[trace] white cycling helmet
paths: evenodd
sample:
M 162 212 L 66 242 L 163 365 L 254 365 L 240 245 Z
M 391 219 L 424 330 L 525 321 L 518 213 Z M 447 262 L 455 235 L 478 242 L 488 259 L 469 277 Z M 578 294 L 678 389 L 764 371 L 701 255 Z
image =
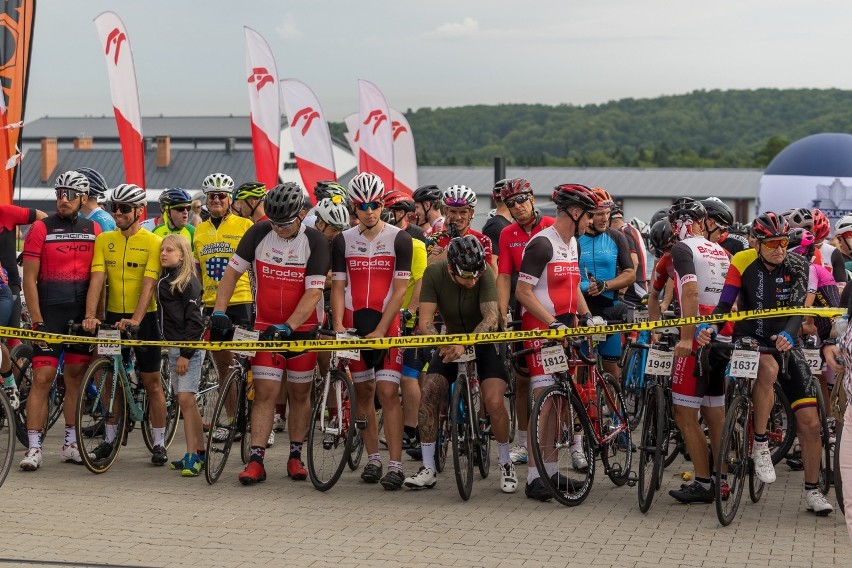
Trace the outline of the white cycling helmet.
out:
M 442 197 L 442 202 L 445 207 L 466 207 L 474 208 L 477 202 L 477 198 L 475 192 L 465 185 L 453 185 L 444 190 Z
M 202 182 L 202 191 L 206 194 L 212 192 L 226 192 L 230 196 L 234 188 L 234 180 L 229 176 L 222 173 L 214 173 L 207 176 Z
M 335 228 L 343 230 L 349 228 L 349 210 L 342 198 L 336 196 L 333 198 L 328 198 L 320 200 L 315 207 L 315 211 L 318 219 Z
M 384 184 L 380 177 L 372 173 L 366 172 L 362 172 L 353 177 L 349 184 L 349 197 L 353 203 L 368 203 L 383 200 L 385 189 Z
M 835 227 L 835 231 L 838 235 L 842 233 L 852 231 L 852 215 L 847 215 L 837 220 Z
M 134 205 L 138 207 L 146 205 L 147 199 L 145 190 L 134 184 L 121 184 L 111 191 L 109 201 L 113 203 L 126 203 Z
M 63 188 L 70 189 L 79 193 L 88 195 L 90 190 L 90 185 L 87 177 L 80 173 L 72 169 L 61 174 L 56 178 L 55 185 L 55 189 L 59 189 Z

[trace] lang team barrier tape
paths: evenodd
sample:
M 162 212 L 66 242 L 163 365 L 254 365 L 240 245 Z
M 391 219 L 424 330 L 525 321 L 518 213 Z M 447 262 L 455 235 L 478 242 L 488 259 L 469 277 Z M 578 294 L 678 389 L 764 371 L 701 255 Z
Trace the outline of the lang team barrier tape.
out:
M 846 308 L 776 308 L 637 323 L 629 323 L 590 327 L 579 327 L 557 330 L 546 329 L 525 331 L 471 333 L 467 334 L 425 335 L 385 338 L 336 340 L 328 339 L 289 341 L 242 341 L 220 342 L 186 341 L 175 342 L 128 340 L 117 340 L 37 332 L 16 328 L 0 327 L 0 337 L 52 343 L 99 344 L 130 346 L 162 346 L 209 350 L 225 350 L 291 352 L 375 349 L 476 344 L 543 339 L 555 340 L 560 338 L 619 333 L 696 325 L 700 323 L 720 323 L 730 321 L 791 316 L 818 316 L 828 318 L 837 317 L 846 313 Z

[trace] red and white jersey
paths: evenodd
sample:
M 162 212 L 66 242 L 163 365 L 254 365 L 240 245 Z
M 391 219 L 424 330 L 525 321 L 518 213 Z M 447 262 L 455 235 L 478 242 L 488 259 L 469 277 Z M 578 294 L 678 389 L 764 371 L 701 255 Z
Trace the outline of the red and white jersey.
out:
M 431 223 L 429 228 L 424 232 L 425 236 L 429 236 L 435 234 L 443 232 L 445 223 L 445 218 L 442 216 L 437 218 Z
M 411 236 L 405 231 L 384 222 L 384 227 L 376 237 L 370 241 L 360 233 L 360 227 L 356 226 L 344 231 L 335 238 L 332 244 L 332 279 L 348 281 L 345 292 L 345 308 L 354 311 L 367 308 L 383 312 L 392 294 L 395 279 L 409 279 L 411 275 L 411 267 L 413 248 Z
M 330 255 L 326 237 L 318 230 L 302 225 L 294 238 L 284 239 L 278 236 L 267 220 L 251 226 L 243 236 L 229 262 L 229 266 L 241 274 L 251 267 L 256 280 L 256 316 L 255 329 L 263 330 L 270 326 L 284 323 L 297 307 L 307 289 L 324 289 L 330 262 Z M 322 320 L 324 306 L 321 298 L 315 310 L 296 331 L 308 331 L 316 327 Z
M 675 280 L 676 276 L 672 264 L 670 252 L 665 252 L 658 260 L 654 267 L 652 281 L 652 288 L 658 291 L 663 289 L 669 279 Z
M 698 294 L 699 314 L 709 314 L 718 304 L 730 263 L 728 252 L 718 244 L 713 243 L 701 236 L 691 236 L 675 244 L 671 250 L 672 265 L 675 272 L 675 281 L 677 297 L 682 298 L 682 288 L 686 283 L 695 282 L 698 288 Z
M 498 255 L 498 273 L 511 275 L 519 272 L 525 247 L 531 238 L 554 224 L 554 218 L 547 216 L 538 216 L 528 234 L 516 221 L 501 230 Z
M 579 257 L 577 243 L 573 236 L 567 244 L 552 226 L 543 230 L 529 241 L 525 248 L 520 268 L 518 281 L 530 284 L 533 288 L 534 295 L 548 312 L 557 317 L 566 314 L 576 314 L 580 280 Z M 522 317 L 526 314 L 526 307 L 523 308 Z

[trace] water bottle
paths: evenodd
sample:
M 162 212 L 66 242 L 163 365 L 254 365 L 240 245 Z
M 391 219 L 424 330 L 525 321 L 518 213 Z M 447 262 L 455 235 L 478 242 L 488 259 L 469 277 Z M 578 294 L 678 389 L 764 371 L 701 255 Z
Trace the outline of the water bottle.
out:
M 843 315 L 843 316 L 834 320 L 834 331 L 837 338 L 842 337 L 845 333 L 848 326 L 849 315 Z
M 137 403 L 141 403 L 142 393 L 142 389 L 139 388 L 139 379 L 135 368 L 131 362 L 126 362 L 125 368 L 131 390 L 134 394 L 134 398 Z

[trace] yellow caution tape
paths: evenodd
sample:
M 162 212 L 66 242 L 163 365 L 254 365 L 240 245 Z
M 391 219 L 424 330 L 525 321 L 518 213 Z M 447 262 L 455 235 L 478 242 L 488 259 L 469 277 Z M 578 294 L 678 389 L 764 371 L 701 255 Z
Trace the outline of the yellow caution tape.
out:
M 328 339 L 285 341 L 256 341 L 220 342 L 186 341 L 173 342 L 132 340 L 112 340 L 94 337 L 72 336 L 5 327 L 0 327 L 0 337 L 51 343 L 98 344 L 110 345 L 171 347 L 210 350 L 288 351 L 293 352 L 350 350 L 355 349 L 382 349 L 412 347 L 463 345 L 544 339 L 554 340 L 569 337 L 588 336 L 594 334 L 611 334 L 710 323 L 801 315 L 806 316 L 837 317 L 847 313 L 845 308 L 799 308 L 777 308 L 712 315 L 702 315 L 677 319 L 587 327 L 577 327 L 558 330 L 545 329 L 524 331 L 472 333 L 467 334 L 423 335 L 400 337 L 344 340 Z

